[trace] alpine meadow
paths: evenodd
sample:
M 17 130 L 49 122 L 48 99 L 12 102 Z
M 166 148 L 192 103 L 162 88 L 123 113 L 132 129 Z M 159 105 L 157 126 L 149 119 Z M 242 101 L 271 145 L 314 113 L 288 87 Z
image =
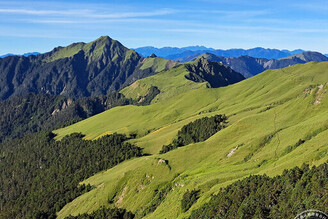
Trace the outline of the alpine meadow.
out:
M 194 219 L 223 218 L 260 219 L 291 218 L 328 218 L 328 66 L 327 47 L 327 7 L 315 7 L 325 3 L 321 0 L 316 0 L 310 4 L 300 1 L 278 2 L 273 5 L 257 0 L 249 2 L 216 0 L 167 2 L 146 1 L 132 2 L 83 1 L 33 1 L 28 4 L 23 1 L 0 1 L 0 39 L 2 43 L 0 62 L 0 218 L 9 219 L 142 219 Z

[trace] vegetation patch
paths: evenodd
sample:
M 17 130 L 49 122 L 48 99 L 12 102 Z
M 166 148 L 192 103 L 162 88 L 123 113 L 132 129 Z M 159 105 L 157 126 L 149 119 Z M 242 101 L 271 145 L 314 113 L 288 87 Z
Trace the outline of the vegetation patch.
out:
M 244 157 L 244 162 L 247 162 L 248 161 L 253 157 L 254 153 L 255 153 L 268 144 L 269 144 L 274 137 L 278 132 L 282 130 L 283 129 L 280 129 L 271 134 L 266 136 L 261 139 L 260 140 L 255 146 L 252 152 L 248 154 L 248 155 Z
M 301 145 L 305 143 L 305 142 L 310 140 L 322 132 L 326 131 L 328 129 L 328 125 L 325 125 L 311 132 L 304 137 L 304 139 L 299 139 L 298 142 L 293 145 L 287 146 L 282 154 L 282 156 L 287 154 L 291 152 Z
M 93 141 L 83 140 L 84 135 L 75 133 L 65 137 L 60 141 L 54 141 L 55 134 L 51 133 L 42 132 L 37 134 L 29 135 L 21 139 L 9 141 L 5 143 L 0 144 L 0 152 L 1 156 L 0 165 L 0 218 L 55 218 L 58 211 L 65 205 L 84 193 L 92 189 L 90 185 L 78 185 L 81 181 L 101 171 L 112 167 L 125 160 L 142 155 L 142 149 L 126 142 L 128 139 L 125 135 L 119 134 L 108 135 Z
M 181 201 L 181 208 L 182 212 L 184 212 L 188 211 L 193 204 L 198 200 L 200 191 L 198 190 L 190 190 L 192 191 L 187 190 L 186 194 L 185 192 Z
M 285 170 L 282 175 L 272 178 L 265 175 L 260 175 L 250 176 L 242 180 L 236 182 L 221 190 L 217 195 L 213 195 L 210 201 L 198 209 L 192 212 L 190 218 L 280 218 L 293 218 L 299 213 L 308 209 L 317 209 L 327 213 L 328 209 L 328 198 L 327 194 L 328 184 L 328 163 L 324 163 L 318 167 L 315 166 L 310 169 L 308 165 L 304 165 L 300 168 L 296 167 L 290 170 Z
M 216 115 L 212 117 L 206 117 L 199 119 L 196 120 L 182 127 L 182 129 L 178 132 L 178 136 L 176 140 L 175 138 L 172 143 L 168 145 L 164 145 L 161 150 L 160 153 L 162 154 L 172 150 L 179 147 L 198 142 L 201 142 L 206 140 L 213 135 L 225 127 L 227 123 L 227 117 L 224 115 Z
M 321 127 L 306 135 L 304 139 L 306 140 L 304 141 L 308 141 L 310 140 L 322 132 L 328 130 L 328 124 L 325 124 L 325 125 Z
M 293 145 L 291 147 L 291 145 L 286 147 L 282 155 L 282 156 L 287 154 L 291 152 L 301 145 L 305 143 L 305 140 L 301 139 L 299 139 L 299 141 Z
M 73 216 L 71 215 L 65 218 L 66 219 L 100 219 L 104 218 L 109 219 L 131 219 L 135 218 L 135 215 L 132 213 L 124 209 L 118 208 L 109 208 L 101 207 L 101 208 L 89 214 L 85 213 L 86 214 L 80 214 L 76 216 Z

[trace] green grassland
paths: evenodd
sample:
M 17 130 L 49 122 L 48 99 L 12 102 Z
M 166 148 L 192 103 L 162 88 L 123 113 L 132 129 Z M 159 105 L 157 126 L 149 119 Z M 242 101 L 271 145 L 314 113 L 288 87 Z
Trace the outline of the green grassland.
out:
M 148 68 L 152 68 L 154 72 L 160 72 L 164 70 L 167 70 L 176 65 L 176 62 L 166 59 L 160 57 L 156 57 L 152 58 L 153 57 L 149 57 L 144 59 L 141 66 L 140 67 L 141 70 L 148 69 Z
M 281 174 L 284 169 L 299 166 L 304 162 L 314 166 L 327 161 L 328 155 L 328 62 L 317 63 L 312 62 L 302 65 L 297 65 L 277 70 L 270 70 L 236 84 L 225 87 L 213 89 L 206 88 L 204 83 L 198 84 L 185 79 L 186 70 L 182 65 L 150 77 L 138 81 L 121 91 L 129 97 L 135 98 L 151 86 L 156 86 L 162 91 L 150 106 L 126 106 L 114 108 L 68 127 L 56 131 L 59 139 L 72 132 L 82 132 L 90 140 L 109 133 L 137 133 L 138 137 L 131 141 L 144 148 L 144 152 L 152 155 L 126 161 L 108 170 L 97 174 L 81 183 L 89 183 L 97 187 L 66 205 L 58 214 L 59 218 L 72 214 L 74 215 L 95 210 L 102 206 L 116 206 L 125 208 L 139 215 L 147 208 L 153 199 L 155 191 L 168 185 L 172 188 L 153 213 L 148 214 L 145 218 L 185 218 L 194 210 L 210 199 L 210 194 L 215 194 L 223 187 L 251 174 L 267 174 L 271 176 Z M 163 144 L 169 144 L 176 136 L 181 127 L 199 118 L 216 114 L 227 114 L 229 123 L 228 127 L 220 131 L 205 141 L 176 149 L 164 154 L 158 154 Z M 200 198 L 187 212 L 182 213 L 180 205 L 183 194 L 188 190 L 200 189 Z M 303 144 L 295 146 L 300 139 L 305 140 Z M 227 156 L 232 149 L 236 149 L 231 156 Z
M 128 98 L 136 99 L 140 96 L 144 96 L 148 91 L 151 86 L 155 86 L 159 88 L 160 94 L 156 96 L 152 102 L 157 102 L 161 100 L 167 100 L 173 97 L 191 90 L 201 88 L 201 87 L 206 88 L 206 83 L 196 83 L 192 81 L 186 79 L 185 76 L 188 72 L 184 65 L 179 65 L 167 71 L 159 72 L 161 73 L 136 81 L 131 85 L 123 89 L 121 92 L 123 94 Z

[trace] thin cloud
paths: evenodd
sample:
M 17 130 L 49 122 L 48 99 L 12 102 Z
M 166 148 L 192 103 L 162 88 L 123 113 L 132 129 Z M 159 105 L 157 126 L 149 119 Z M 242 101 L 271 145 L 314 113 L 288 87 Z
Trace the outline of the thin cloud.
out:
M 301 9 L 305 11 L 322 12 L 328 12 L 328 6 L 326 0 L 317 2 L 316 3 L 311 1 L 311 2 L 302 3 L 292 4 L 293 7 Z
M 99 19 L 92 18 L 88 19 L 17 19 L 14 21 L 27 23 L 44 24 L 98 24 L 113 23 L 117 24 L 118 23 L 130 23 L 157 24 L 164 24 L 168 25 L 173 24 L 177 25 L 178 24 L 193 24 L 191 23 L 185 23 L 181 21 L 170 20 L 164 19 L 144 18 L 127 18 Z
M 1 31 L 0 36 L 5 37 L 10 37 L 27 38 L 39 38 L 56 39 L 75 39 L 76 37 L 69 36 L 65 35 L 47 34 L 35 34 L 11 33 L 2 32 Z
M 172 14 L 177 12 L 176 10 L 168 9 L 164 9 L 152 11 L 144 12 L 132 12 L 110 13 L 102 13 L 98 11 L 90 10 L 39 10 L 17 9 L 1 9 L 0 7 L 0 13 L 13 14 L 29 15 L 48 16 L 76 16 L 88 18 L 103 18 L 101 19 L 110 18 L 124 18 L 145 17 L 149 17 L 165 15 Z
M 81 15 L 83 16 L 97 18 L 124 18 L 143 17 L 149 17 L 165 15 L 172 14 L 177 12 L 176 10 L 168 9 L 164 9 L 155 11 L 147 12 L 132 12 L 122 13 L 104 14 L 93 14 Z
M 286 32 L 295 33 L 328 33 L 328 30 L 322 29 L 309 29 L 303 28 L 305 29 L 293 28 L 277 28 L 269 27 L 255 26 L 257 27 L 251 26 L 211 26 L 210 28 L 206 29 L 198 29 L 200 28 L 194 29 L 177 28 L 173 29 L 163 29 L 163 31 L 172 32 L 193 33 L 220 33 L 223 31 L 221 30 L 230 31 L 246 31 L 251 30 L 269 33 L 269 32 L 273 32 L 288 33 Z
M 230 16 L 235 17 L 233 16 L 242 17 L 251 17 L 265 15 L 269 14 L 269 11 L 265 10 L 246 10 L 230 11 L 216 10 L 213 10 L 209 11 L 208 10 L 207 13 L 220 14 L 227 16 Z M 206 14 L 206 11 L 204 11 L 205 12 Z
M 65 10 L 67 11 L 61 10 L 37 10 L 19 9 L 1 9 L 0 7 L 0 13 L 15 14 L 35 15 L 80 15 L 86 13 L 90 13 L 90 11 L 88 10 Z

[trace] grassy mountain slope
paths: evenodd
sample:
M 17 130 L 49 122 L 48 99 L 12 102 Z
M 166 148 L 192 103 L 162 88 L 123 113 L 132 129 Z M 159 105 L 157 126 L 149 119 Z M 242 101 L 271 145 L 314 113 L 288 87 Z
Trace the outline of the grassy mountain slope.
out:
M 157 86 L 161 92 L 161 93 L 156 96 L 153 101 L 164 100 L 176 95 L 180 93 L 183 93 L 191 89 L 196 89 L 202 87 L 206 87 L 206 83 L 196 83 L 192 81 L 186 79 L 185 76 L 189 73 L 186 68 L 182 65 L 165 72 L 162 72 L 153 76 L 142 79 L 135 82 L 131 85 L 127 87 L 120 91 L 122 93 L 128 98 L 136 99 L 140 96 L 142 96 L 146 94 L 151 86 Z
M 160 72 L 164 70 L 167 70 L 174 66 L 176 63 L 176 62 L 159 57 L 148 57 L 143 60 L 141 65 L 140 68 L 142 70 L 151 68 L 154 72 Z
M 197 89 L 201 87 L 221 87 L 238 82 L 244 79 L 244 77 L 238 73 L 235 72 L 229 68 L 216 62 L 210 62 L 203 58 L 201 58 L 191 62 L 179 65 L 169 71 L 160 73 L 156 75 L 139 80 L 120 91 L 128 98 L 136 99 L 140 96 L 143 96 L 148 93 L 151 86 L 157 86 L 161 92 L 154 98 L 153 102 L 166 99 L 193 89 Z
M 211 195 L 219 192 L 221 188 L 251 174 L 267 174 L 271 176 L 281 174 L 284 169 L 307 163 L 311 165 L 319 165 L 328 159 L 328 99 L 327 95 L 328 83 L 328 62 L 319 63 L 311 62 L 303 65 L 297 65 L 277 70 L 270 70 L 236 84 L 221 88 L 209 89 L 202 86 L 182 92 L 177 92 L 148 106 L 129 106 L 117 107 L 63 129 L 57 130 L 59 138 L 73 132 L 82 132 L 88 138 L 96 138 L 106 133 L 116 132 L 123 133 L 137 132 L 139 136 L 131 141 L 152 155 L 127 161 L 109 170 L 99 173 L 83 182 L 95 185 L 97 188 L 79 197 L 64 207 L 58 214 L 60 218 L 67 215 L 94 211 L 103 205 L 107 206 L 114 205 L 125 208 L 141 217 L 155 202 L 156 210 L 147 214 L 146 218 L 183 218 L 209 200 Z M 227 127 L 205 141 L 176 149 L 164 154 L 158 154 L 163 144 L 169 144 L 182 126 L 198 118 L 226 113 L 229 123 Z M 200 198 L 187 212 L 182 213 L 180 207 L 182 197 L 185 192 L 193 189 L 200 189 Z M 163 200 L 158 200 L 156 195 L 160 191 L 164 193 Z M 180 66 L 165 73 L 179 70 Z M 143 78 L 144 86 L 149 86 Z M 155 76 L 165 75 L 164 72 Z

